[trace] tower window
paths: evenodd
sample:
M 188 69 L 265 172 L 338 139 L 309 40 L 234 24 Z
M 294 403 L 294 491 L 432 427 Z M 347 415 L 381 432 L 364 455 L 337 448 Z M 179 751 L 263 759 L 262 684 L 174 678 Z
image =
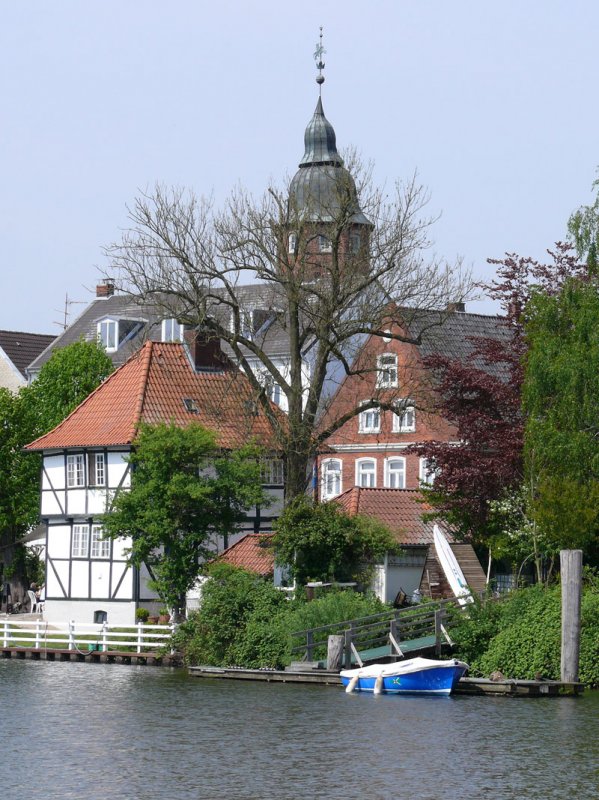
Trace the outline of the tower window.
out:
M 361 237 L 359 233 L 352 233 L 349 240 L 350 246 L 350 252 L 355 254 L 359 252 L 361 244 Z
M 297 251 L 298 238 L 296 233 L 290 233 L 288 239 L 288 254 L 295 254 Z

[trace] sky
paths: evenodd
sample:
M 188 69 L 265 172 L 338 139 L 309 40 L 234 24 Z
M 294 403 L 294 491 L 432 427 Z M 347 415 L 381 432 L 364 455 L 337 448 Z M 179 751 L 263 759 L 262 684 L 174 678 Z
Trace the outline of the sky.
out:
M 354 0 L 287 3 L 276 0 L 211 0 L 106 0 L 84 3 L 79 0 L 0 0 L 0 241 L 0 329 L 59 334 L 67 307 L 70 322 L 90 303 L 107 262 L 102 248 L 117 240 L 127 224 L 127 208 L 140 192 L 161 184 L 187 187 L 220 203 L 240 184 L 259 197 L 269 184 L 293 175 L 303 154 L 303 135 L 318 98 L 313 55 L 322 24 L 326 54 L 323 104 L 341 150 L 353 145 L 373 165 L 376 182 L 389 185 L 414 173 L 430 193 L 429 213 L 440 216 L 433 229 L 434 253 L 452 262 L 460 256 L 478 280 L 490 281 L 494 270 L 485 260 L 510 252 L 542 258 L 555 241 L 565 239 L 568 216 L 579 206 L 593 201 L 591 187 L 599 160 L 596 39 L 599 28 L 599 4 L 594 0 L 468 0 Z M 468 310 L 494 314 L 492 302 L 483 299 L 468 304 Z

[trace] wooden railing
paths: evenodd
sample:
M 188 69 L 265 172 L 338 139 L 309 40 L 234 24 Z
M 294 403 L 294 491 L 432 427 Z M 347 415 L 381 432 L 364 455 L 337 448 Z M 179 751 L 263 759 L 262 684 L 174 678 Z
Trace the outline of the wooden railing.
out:
M 170 646 L 170 640 L 176 626 L 172 624 L 163 625 L 138 623 L 134 625 L 116 625 L 68 622 L 63 625 L 55 624 L 49 625 L 44 620 L 22 621 L 1 620 L 0 625 L 0 638 L 3 648 L 22 647 L 30 647 L 40 649 L 67 649 L 86 653 L 92 650 L 98 650 L 104 652 L 119 652 L 126 651 L 139 653 L 153 651 Z
M 443 642 L 451 642 L 447 631 L 448 611 L 450 607 L 458 607 L 458 601 L 454 598 L 422 604 L 402 609 L 385 611 L 377 614 L 340 622 L 292 633 L 293 644 L 292 653 L 301 660 L 314 661 L 326 657 L 328 637 L 332 635 L 344 635 L 344 663 L 347 669 L 353 660 L 360 661 L 362 653 L 390 645 L 389 655 L 402 656 L 401 643 L 433 638 L 432 646 L 440 653 Z

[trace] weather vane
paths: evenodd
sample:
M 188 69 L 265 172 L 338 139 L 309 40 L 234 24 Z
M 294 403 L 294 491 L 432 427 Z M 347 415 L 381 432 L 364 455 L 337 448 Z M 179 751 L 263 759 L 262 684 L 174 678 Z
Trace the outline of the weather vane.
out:
M 322 59 L 326 51 L 323 46 L 322 40 L 323 38 L 323 27 L 320 25 L 320 32 L 319 41 L 316 45 L 314 54 L 314 58 L 316 62 L 316 66 L 319 71 L 316 81 L 319 85 L 320 89 L 325 79 L 321 71 L 325 68 L 325 64 Z

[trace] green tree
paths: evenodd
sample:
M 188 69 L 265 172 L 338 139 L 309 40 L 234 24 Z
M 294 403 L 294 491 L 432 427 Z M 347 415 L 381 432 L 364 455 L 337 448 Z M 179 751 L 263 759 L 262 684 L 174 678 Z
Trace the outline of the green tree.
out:
M 34 418 L 35 427 L 39 435 L 47 432 L 56 426 L 113 372 L 114 368 L 112 362 L 99 342 L 82 340 L 56 350 L 51 357 L 43 366 L 36 381 L 25 390 Z
M 596 272 L 598 266 L 599 252 L 599 178 L 592 183 L 592 190 L 597 190 L 597 195 L 592 205 L 584 205 L 579 207 L 570 217 L 568 221 L 568 231 L 574 243 L 579 257 L 585 259 L 587 264 L 592 271 Z
M 105 534 L 112 538 L 129 538 L 131 542 L 129 553 L 129 562 L 139 567 L 144 562 L 152 565 L 156 588 L 164 602 L 171 608 L 179 609 L 184 607 L 186 593 L 196 581 L 202 561 L 215 554 L 210 545 L 216 537 L 231 534 L 244 518 L 246 509 L 256 504 L 269 502 L 262 489 L 257 448 L 250 445 L 225 454 L 217 447 L 214 434 L 196 423 L 181 429 L 173 423 L 161 423 L 153 426 L 142 424 L 129 459 L 132 469 L 131 488 L 114 496 L 111 512 L 103 517 Z
M 346 515 L 336 503 L 313 504 L 307 497 L 299 497 L 287 506 L 277 522 L 274 543 L 277 562 L 289 566 L 295 579 L 302 584 L 310 580 L 327 580 L 368 582 L 375 561 L 383 557 L 386 552 L 397 547 L 394 537 L 387 527 L 373 518 Z
M 529 496 L 529 514 L 539 528 L 547 554 L 554 555 L 561 547 L 582 548 L 589 556 L 596 546 L 599 517 L 599 297 L 596 282 L 572 279 L 567 282 L 559 293 L 552 296 L 539 292 L 531 298 L 527 311 L 526 335 L 528 343 L 523 390 L 523 405 L 526 416 L 525 433 L 525 458 Z

